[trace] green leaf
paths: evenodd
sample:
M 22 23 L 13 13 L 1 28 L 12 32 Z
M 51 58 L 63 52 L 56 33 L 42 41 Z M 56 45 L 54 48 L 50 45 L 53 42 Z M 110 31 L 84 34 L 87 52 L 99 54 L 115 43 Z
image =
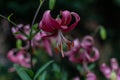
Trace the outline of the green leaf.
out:
M 38 23 L 37 23 L 33 25 L 32 28 L 33 30 L 37 30 L 38 28 Z
M 45 80 L 45 78 L 47 74 L 47 72 L 45 70 L 42 75 L 41 74 L 39 80 Z
M 106 40 L 107 36 L 107 34 L 106 29 L 102 26 L 100 26 L 100 36 L 102 40 Z
M 34 77 L 34 73 L 31 69 L 25 68 L 22 69 L 27 72 L 30 77 Z
M 16 64 L 14 64 L 14 68 L 15 68 L 18 74 L 22 80 L 32 80 L 29 76 L 23 69 L 23 68 Z
M 45 70 L 49 65 L 50 67 L 50 63 L 51 64 L 55 61 L 51 60 L 53 61 L 50 61 L 41 67 L 37 72 L 34 77 L 34 80 L 36 80 L 39 75 L 44 71 L 45 71 Z
M 57 64 L 53 64 L 53 71 L 58 72 L 60 72 L 60 69 L 58 65 Z
M 52 10 L 53 10 L 53 9 L 55 5 L 56 0 L 49 0 L 49 9 Z
M 22 46 L 22 42 L 19 38 L 16 42 L 16 46 L 19 50 Z
M 89 65 L 88 69 L 89 67 L 89 71 L 90 70 L 94 69 L 96 65 L 94 62 L 93 64 Z

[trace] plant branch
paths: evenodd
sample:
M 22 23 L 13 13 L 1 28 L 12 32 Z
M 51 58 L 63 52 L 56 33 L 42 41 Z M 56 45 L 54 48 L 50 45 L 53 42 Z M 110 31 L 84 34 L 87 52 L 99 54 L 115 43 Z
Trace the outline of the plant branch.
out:
M 5 19 L 15 26 L 17 26 L 14 22 L 10 20 L 6 17 L 2 15 L 0 15 L 0 17 L 4 18 Z

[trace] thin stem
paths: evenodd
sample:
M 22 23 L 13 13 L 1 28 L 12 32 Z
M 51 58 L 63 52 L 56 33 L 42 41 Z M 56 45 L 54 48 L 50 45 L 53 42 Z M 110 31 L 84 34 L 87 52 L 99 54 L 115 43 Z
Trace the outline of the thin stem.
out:
M 38 9 L 37 9 L 32 22 L 31 27 L 33 26 L 37 16 L 42 6 L 45 1 L 46 0 L 43 0 L 39 5 Z M 34 29 L 31 29 L 30 34 L 30 40 L 32 36 L 32 30 Z
M 32 22 L 32 27 L 34 23 L 39 12 L 42 6 L 45 1 L 46 0 L 43 0 L 40 4 L 38 8 L 39 9 L 37 9 Z
M 89 70 L 86 62 L 84 60 L 83 65 L 83 67 L 86 72 L 89 72 Z
M 0 17 L 4 18 L 5 19 L 11 23 L 15 26 L 17 26 L 14 22 L 10 20 L 6 17 L 2 15 L 0 15 Z
M 32 28 L 38 14 L 42 6 L 45 1 L 46 0 L 44 0 L 40 3 L 42 4 L 39 4 L 39 5 L 38 9 L 37 9 L 32 22 L 31 27 L 29 38 L 29 46 L 31 59 L 31 68 L 34 72 L 33 67 L 32 58 L 33 56 L 32 43 L 33 34 L 32 36 L 33 29 Z

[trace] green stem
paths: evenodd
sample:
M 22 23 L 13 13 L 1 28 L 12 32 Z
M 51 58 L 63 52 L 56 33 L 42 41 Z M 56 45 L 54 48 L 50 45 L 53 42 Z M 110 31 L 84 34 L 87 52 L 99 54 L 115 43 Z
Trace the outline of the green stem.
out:
M 29 38 L 29 46 L 31 59 L 31 68 L 34 72 L 32 60 L 33 56 L 32 43 L 33 34 L 32 36 L 33 29 L 32 28 L 36 19 L 37 16 L 42 6 L 45 1 L 46 0 L 44 0 L 40 3 L 42 4 L 39 4 L 39 5 L 38 9 L 37 9 L 32 22 L 31 27 Z M 31 79 L 33 80 L 33 78 Z
M 4 18 L 5 19 L 15 26 L 17 26 L 14 22 L 10 20 L 6 17 L 2 15 L 0 15 L 0 17 Z

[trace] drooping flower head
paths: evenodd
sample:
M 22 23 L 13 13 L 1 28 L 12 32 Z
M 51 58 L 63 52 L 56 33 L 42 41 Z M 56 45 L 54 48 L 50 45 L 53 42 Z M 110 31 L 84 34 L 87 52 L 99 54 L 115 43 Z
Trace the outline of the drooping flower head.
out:
M 110 61 L 111 63 L 110 64 L 111 66 L 110 67 L 108 66 L 104 63 L 100 66 L 100 70 L 104 75 L 107 79 L 115 80 L 120 80 L 120 68 L 118 63 L 116 59 L 114 58 L 113 57 Z M 113 78 L 114 78 L 115 79 L 113 79 Z
M 88 62 L 86 63 L 93 62 L 99 59 L 99 53 L 98 49 L 94 47 L 94 41 L 92 37 L 90 36 L 85 36 L 81 42 L 80 43 L 79 39 L 75 39 L 74 42 L 74 46 L 75 47 L 71 48 L 71 50 L 65 53 L 66 55 L 67 56 L 68 56 L 70 61 L 78 63 L 81 63 L 86 62 L 84 63 Z
M 62 54 L 63 58 L 64 56 L 63 51 L 62 47 L 63 49 L 63 43 L 66 43 L 69 47 L 71 43 L 71 42 L 64 37 L 62 33 L 63 32 L 68 32 L 74 29 L 80 20 L 80 18 L 78 14 L 74 12 L 69 12 L 68 10 L 62 11 L 60 12 L 62 17 L 62 18 L 57 17 L 56 19 L 52 18 L 50 12 L 50 10 L 49 10 L 45 11 L 45 12 L 42 19 L 39 24 L 39 28 L 48 33 L 49 33 L 48 36 L 57 35 L 57 45 L 56 50 L 60 50 Z M 75 19 L 75 22 L 74 23 L 70 25 L 70 24 L 72 20 L 72 15 Z
M 30 60 L 30 54 L 28 52 L 23 49 L 22 49 L 18 51 L 15 49 L 13 49 L 9 51 L 7 56 L 10 61 L 16 64 L 18 64 L 24 67 L 30 68 L 31 67 Z

